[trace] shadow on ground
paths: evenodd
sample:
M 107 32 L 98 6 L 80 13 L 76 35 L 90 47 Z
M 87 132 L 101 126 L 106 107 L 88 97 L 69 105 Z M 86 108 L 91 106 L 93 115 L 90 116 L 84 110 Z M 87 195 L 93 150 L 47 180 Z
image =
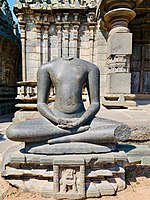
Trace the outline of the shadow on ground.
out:
M 6 140 L 4 137 L 4 135 L 0 133 L 0 142 Z
M 126 169 L 126 181 L 127 185 L 129 185 L 133 182 L 137 182 L 137 178 L 140 177 L 150 178 L 150 166 L 146 165 L 133 165 L 131 166 L 127 166 Z
M 14 118 L 14 114 L 9 114 L 1 116 L 0 117 L 0 123 L 11 122 L 12 122 L 13 116 Z

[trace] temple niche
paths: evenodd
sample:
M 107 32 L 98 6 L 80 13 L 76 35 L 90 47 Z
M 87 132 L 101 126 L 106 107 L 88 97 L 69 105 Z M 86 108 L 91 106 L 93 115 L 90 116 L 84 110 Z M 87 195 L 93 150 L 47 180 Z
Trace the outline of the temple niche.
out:
M 15 108 L 15 98 L 17 94 L 17 81 L 21 80 L 21 50 L 21 45 L 19 35 L 18 28 L 14 21 L 13 20 L 12 15 L 7 2 L 6 0 L 1 0 L 0 3 L 0 55 L 0 75 L 1 73 L 0 80 L 0 115 L 1 115 L 14 112 Z
M 61 1 L 53 0 L 52 1 L 46 0 L 37 1 L 31 0 L 17 0 L 14 6 L 14 11 L 19 21 L 22 46 L 22 81 L 18 83 L 18 94 L 17 98 L 22 101 L 17 106 L 26 112 L 25 117 L 18 115 L 17 117 L 26 119 L 26 116 L 29 116 L 27 110 L 36 110 L 36 101 L 37 93 L 36 74 L 40 65 L 47 62 L 63 56 L 68 56 L 77 57 L 93 63 L 99 67 L 101 72 L 100 87 L 100 94 L 102 104 L 107 107 L 123 107 L 128 108 L 136 105 L 135 100 L 135 94 L 131 94 L 131 81 L 130 60 L 132 53 L 132 40 L 133 36 L 128 27 L 129 22 L 135 18 L 136 14 L 135 9 L 143 0 L 123 0 L 118 2 L 117 0 L 103 0 L 99 1 L 95 0 L 59 0 Z M 51 94 L 51 101 L 53 101 L 53 96 L 55 92 L 52 89 Z

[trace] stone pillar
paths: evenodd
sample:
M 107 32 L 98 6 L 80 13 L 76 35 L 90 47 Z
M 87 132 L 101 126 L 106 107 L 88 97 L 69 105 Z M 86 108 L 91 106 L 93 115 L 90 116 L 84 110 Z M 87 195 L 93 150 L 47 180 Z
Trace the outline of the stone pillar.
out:
M 42 64 L 48 62 L 49 58 L 48 57 L 48 36 L 49 34 L 48 33 L 49 29 L 48 16 L 46 13 L 44 16 L 43 26 L 44 25 L 43 41 L 42 48 Z
M 135 13 L 132 9 L 134 5 L 133 1 L 117 1 L 113 0 L 112 2 L 108 1 L 106 4 L 107 11 L 104 17 L 106 24 L 107 27 L 109 31 L 107 49 L 107 62 L 109 70 L 109 73 L 107 77 L 107 93 L 109 94 L 116 95 L 117 93 L 118 97 L 122 94 L 125 97 L 126 94 L 131 94 L 131 82 L 130 63 L 130 57 L 132 53 L 132 34 L 128 28 L 128 23 L 134 18 L 136 14 Z M 122 103 L 124 104 L 125 102 L 125 98 L 124 97 Z
M 57 31 L 58 45 L 58 56 L 59 58 L 62 57 L 62 26 L 61 17 L 61 13 L 57 13 L 56 16 L 57 14 L 57 18 L 56 27 Z
M 36 47 L 37 61 L 37 69 L 42 63 L 42 47 L 41 49 L 42 42 L 41 44 L 42 39 L 41 28 L 42 23 L 40 17 L 41 17 L 40 14 L 36 14 L 36 26 L 35 24 L 37 35 Z
M 94 30 L 95 26 L 91 25 L 89 25 L 89 29 L 90 35 L 89 39 L 90 41 L 89 40 L 90 44 L 90 62 L 94 63 L 93 62 L 94 52 Z
M 73 18 L 74 18 L 72 23 L 73 27 L 72 34 L 72 41 L 70 41 L 69 50 L 69 55 L 74 57 L 78 57 L 79 56 L 78 53 L 78 43 L 79 31 L 78 33 L 79 29 L 80 23 L 78 19 L 79 17 L 79 13 L 73 13 Z
M 68 57 L 69 53 L 69 28 L 70 22 L 68 22 L 68 19 L 69 13 L 64 13 L 64 20 L 65 22 L 63 24 L 63 29 L 64 27 L 63 32 L 63 44 L 62 53 L 63 57 Z
M 26 27 L 26 23 L 23 19 L 23 14 L 21 13 L 18 14 L 18 19 L 20 26 L 21 44 L 22 42 L 22 77 L 23 81 L 27 81 L 27 76 L 26 61 L 26 29 L 25 31 Z
M 97 23 L 95 21 L 95 13 L 93 12 L 89 12 L 89 14 L 87 16 L 88 23 L 89 33 L 89 54 L 90 58 L 89 61 L 93 63 L 94 53 L 94 30 L 96 26 Z

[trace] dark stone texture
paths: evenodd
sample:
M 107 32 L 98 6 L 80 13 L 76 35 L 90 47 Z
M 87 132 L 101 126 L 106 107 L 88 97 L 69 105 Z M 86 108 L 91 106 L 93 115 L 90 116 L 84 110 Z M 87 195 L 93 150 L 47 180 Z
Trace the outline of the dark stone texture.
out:
M 53 155 L 70 154 L 84 154 L 89 153 L 87 154 L 94 153 L 103 153 L 112 151 L 116 149 L 115 145 L 114 144 L 100 145 L 91 144 L 85 143 L 78 143 L 74 142 L 76 143 L 66 143 L 50 145 L 48 144 L 43 145 L 35 144 L 30 143 L 26 144 L 25 151 L 29 152 L 27 153 L 38 154 Z

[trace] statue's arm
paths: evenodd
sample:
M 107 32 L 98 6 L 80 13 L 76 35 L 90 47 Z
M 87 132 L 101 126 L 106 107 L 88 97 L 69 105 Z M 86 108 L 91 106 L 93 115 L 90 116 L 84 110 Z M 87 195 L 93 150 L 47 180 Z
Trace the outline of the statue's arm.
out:
M 53 123 L 58 123 L 58 119 L 57 118 L 49 108 L 48 105 L 49 91 L 50 93 L 51 81 L 50 76 L 46 65 L 42 65 L 38 70 L 37 75 L 37 95 L 38 93 L 37 102 L 37 106 L 38 110 L 41 114 L 42 115 L 46 118 Z
M 80 117 L 76 123 L 80 125 L 84 124 L 86 122 L 91 119 L 96 115 L 100 108 L 100 72 L 98 68 L 94 65 L 89 67 L 92 69 L 89 71 L 88 76 L 87 86 L 88 92 L 90 103 L 90 105 L 84 114 Z

